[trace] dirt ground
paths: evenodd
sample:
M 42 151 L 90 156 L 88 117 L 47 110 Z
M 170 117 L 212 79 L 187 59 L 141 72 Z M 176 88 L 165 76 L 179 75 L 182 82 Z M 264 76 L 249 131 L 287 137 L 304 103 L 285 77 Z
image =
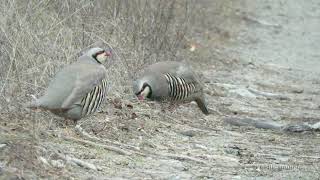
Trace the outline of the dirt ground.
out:
M 274 1 L 266 0 L 256 1 L 244 0 L 240 2 L 230 1 L 226 14 L 219 15 L 220 19 L 209 18 L 216 12 L 213 2 L 209 0 L 196 4 L 204 9 L 195 20 L 192 33 L 188 35 L 190 42 L 196 45 L 194 52 L 188 49 L 180 56 L 193 65 L 196 71 L 202 73 L 208 103 L 213 112 L 210 116 L 204 116 L 194 103 L 180 105 L 171 111 L 167 109 L 167 105 L 151 102 L 139 102 L 131 95 L 122 95 L 120 99 L 109 98 L 103 110 L 95 115 L 81 120 L 76 127 L 62 123 L 60 118 L 54 117 L 44 121 L 36 121 L 37 117 L 49 112 L 29 113 L 27 118 L 35 120 L 33 129 L 25 129 L 23 119 L 19 126 L 2 121 L 0 128 L 2 136 L 0 140 L 0 178 L 5 179 L 13 178 L 18 179 L 121 179 L 320 179 L 320 134 L 316 130 L 300 133 L 289 133 L 277 130 L 268 130 L 247 126 L 233 126 L 224 122 L 224 118 L 229 117 L 242 118 L 246 117 L 272 120 L 280 124 L 315 123 L 320 121 L 320 53 L 319 49 L 320 33 L 320 3 L 316 0 L 304 1 L 284 0 Z M 10 119 L 10 115 L 3 114 L 2 119 Z M 36 131 L 40 126 L 45 126 L 46 130 Z M 217 28 L 215 21 L 222 22 Z

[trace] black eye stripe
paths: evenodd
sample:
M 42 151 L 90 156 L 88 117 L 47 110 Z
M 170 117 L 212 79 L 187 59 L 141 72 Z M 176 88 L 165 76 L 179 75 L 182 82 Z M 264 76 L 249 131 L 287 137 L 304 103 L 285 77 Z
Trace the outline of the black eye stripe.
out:
M 143 92 L 141 91 L 145 91 L 144 90 L 147 86 L 151 87 L 146 83 L 144 83 L 141 89 L 138 93 L 135 94 L 138 95 Z
M 92 55 L 92 56 L 97 62 L 101 64 L 101 62 L 97 60 L 97 56 L 105 52 L 103 49 L 102 51 L 98 51 L 98 52 Z

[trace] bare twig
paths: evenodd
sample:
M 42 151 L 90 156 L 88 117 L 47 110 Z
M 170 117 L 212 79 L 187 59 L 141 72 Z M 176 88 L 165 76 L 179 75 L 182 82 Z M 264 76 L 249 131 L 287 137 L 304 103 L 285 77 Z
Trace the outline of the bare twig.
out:
M 252 88 L 248 88 L 249 91 L 254 94 L 261 96 L 263 96 L 269 99 L 274 99 L 285 100 L 289 100 L 290 98 L 286 96 L 280 94 L 276 94 L 267 92 L 263 92 Z
M 69 141 L 73 141 L 78 143 L 85 144 L 92 146 L 100 147 L 117 153 L 123 155 L 131 155 L 132 153 L 128 151 L 121 149 L 120 148 L 108 145 L 100 144 L 90 141 L 86 140 L 79 139 L 72 137 L 70 137 L 62 136 L 63 139 Z
M 62 159 L 68 162 L 69 163 L 71 162 L 77 164 L 78 166 L 83 167 L 87 169 L 97 170 L 101 170 L 102 169 L 98 167 L 91 163 L 86 162 L 77 158 L 68 156 L 69 155 L 65 155 L 57 152 L 55 153 Z
M 138 147 L 132 146 L 130 145 L 117 142 L 114 142 L 106 139 L 102 139 L 95 136 L 91 135 L 84 130 L 79 123 L 78 125 L 76 125 L 75 129 L 78 134 L 79 132 L 79 135 L 85 138 L 90 140 L 91 141 L 106 143 L 110 143 L 114 145 L 116 145 L 120 147 L 125 147 L 130 149 L 133 150 L 137 151 L 140 150 Z
M 68 16 L 63 19 L 57 23 L 51 26 L 51 28 L 47 31 L 45 31 L 50 33 L 52 29 L 53 29 L 65 21 L 70 18 L 74 15 L 78 13 L 80 11 L 92 3 L 90 2 L 88 2 L 88 3 L 81 7 L 77 9 L 72 13 Z
M 258 128 L 267 129 L 282 130 L 280 129 L 284 126 L 283 125 L 271 120 L 261 119 L 256 119 L 248 117 L 249 118 L 242 118 L 234 116 L 232 117 L 227 117 L 223 119 L 224 122 L 235 126 L 252 126 Z
M 77 124 L 75 127 L 76 132 L 80 134 L 81 136 L 90 139 L 88 140 L 96 141 L 100 141 L 101 143 L 101 139 L 97 138 L 98 137 L 93 136 L 88 133 L 82 128 L 80 124 Z
M 177 160 L 182 161 L 190 161 L 202 164 L 208 165 L 208 163 L 200 159 L 194 157 L 183 155 L 174 154 L 168 153 L 159 153 L 161 152 L 155 153 L 151 153 L 150 151 L 150 154 L 158 157 L 168 158 Z
M 320 159 L 320 156 L 308 156 L 302 155 L 304 156 L 296 156 L 294 157 L 301 158 L 314 159 Z
M 191 161 L 196 162 L 202 164 L 207 164 L 205 161 L 198 159 L 197 158 L 183 155 L 169 154 L 162 154 L 163 156 L 174 159 L 181 161 Z
M 278 24 L 275 24 L 268 22 L 264 20 L 258 19 L 254 17 L 246 15 L 247 16 L 243 16 L 243 19 L 248 21 L 252 23 L 259 24 L 262 26 L 269 26 L 277 28 L 279 28 L 282 26 Z

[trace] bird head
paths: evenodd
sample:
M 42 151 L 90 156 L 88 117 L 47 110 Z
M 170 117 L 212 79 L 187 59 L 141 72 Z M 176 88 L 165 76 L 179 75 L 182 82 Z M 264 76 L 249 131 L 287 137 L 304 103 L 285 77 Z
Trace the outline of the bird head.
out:
M 98 47 L 94 47 L 96 48 L 91 48 L 86 54 L 86 55 L 95 59 L 98 63 L 102 63 L 106 61 L 106 59 L 112 55 L 111 51 L 110 49 L 106 50 L 103 49 Z
M 147 98 L 150 98 L 152 94 L 152 88 L 150 82 L 146 79 L 139 79 L 133 82 L 133 90 L 135 94 L 138 98 L 139 100 L 143 100 Z

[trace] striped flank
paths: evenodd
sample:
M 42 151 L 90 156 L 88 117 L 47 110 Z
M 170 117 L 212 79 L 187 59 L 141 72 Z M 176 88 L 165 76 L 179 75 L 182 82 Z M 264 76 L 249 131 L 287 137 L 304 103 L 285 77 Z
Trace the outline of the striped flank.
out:
M 185 79 L 171 75 L 171 74 L 168 73 L 164 75 L 168 83 L 169 87 L 169 95 L 172 99 L 177 101 L 179 100 L 183 100 L 185 99 L 193 93 L 194 93 L 195 89 L 195 85 L 192 83 L 187 83 L 185 80 Z
M 107 88 L 107 83 L 105 79 L 103 80 L 102 80 L 101 84 L 95 87 L 81 100 L 82 112 L 82 116 L 88 115 L 93 113 L 98 109 L 105 97 Z

